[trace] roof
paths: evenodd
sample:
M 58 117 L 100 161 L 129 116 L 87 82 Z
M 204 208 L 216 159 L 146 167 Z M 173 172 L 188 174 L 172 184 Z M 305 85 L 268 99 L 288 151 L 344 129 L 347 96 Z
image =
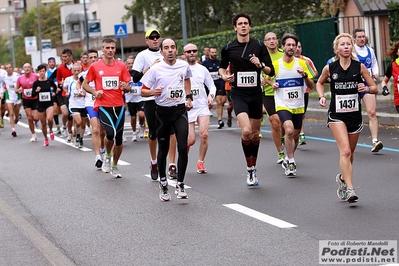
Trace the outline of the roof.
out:
M 354 0 L 356 5 L 358 9 L 362 15 L 372 15 L 383 14 L 387 14 L 388 9 L 387 7 L 387 3 L 391 2 L 395 3 L 399 3 L 399 0 Z

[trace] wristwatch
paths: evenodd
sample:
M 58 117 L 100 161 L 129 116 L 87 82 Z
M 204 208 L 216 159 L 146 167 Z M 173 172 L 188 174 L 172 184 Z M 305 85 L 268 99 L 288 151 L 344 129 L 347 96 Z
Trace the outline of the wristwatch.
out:
M 304 74 L 303 78 L 308 78 L 308 74 L 305 72 L 304 71 L 305 75 Z
M 265 68 L 266 66 L 264 62 L 261 62 L 261 69 L 260 67 L 261 70 Z

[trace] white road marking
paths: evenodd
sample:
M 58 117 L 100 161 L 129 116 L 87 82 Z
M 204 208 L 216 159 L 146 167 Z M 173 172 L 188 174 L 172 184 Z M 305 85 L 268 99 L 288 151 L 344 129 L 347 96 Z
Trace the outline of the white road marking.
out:
M 77 150 L 84 152 L 88 152 L 92 151 L 92 149 L 85 147 L 80 148 L 74 145 L 74 143 L 70 142 L 69 144 L 66 140 L 66 139 L 55 136 L 54 137 L 54 141 L 56 141 L 67 146 L 74 148 Z M 118 165 L 124 166 L 128 165 L 132 165 L 126 161 L 120 160 L 118 161 Z M 18 125 L 25 128 L 29 128 L 29 125 L 23 122 L 19 121 L 16 125 Z M 42 130 L 40 129 L 35 128 L 35 132 L 38 133 L 42 133 Z M 9 117 L 5 117 L 5 119 L 9 121 Z
M 242 205 L 233 203 L 235 204 L 223 204 L 223 206 L 227 207 L 234 210 L 249 216 L 259 220 L 281 228 L 290 228 L 297 227 L 296 225 L 289 223 L 274 217 L 268 215 L 257 211 L 246 207 Z

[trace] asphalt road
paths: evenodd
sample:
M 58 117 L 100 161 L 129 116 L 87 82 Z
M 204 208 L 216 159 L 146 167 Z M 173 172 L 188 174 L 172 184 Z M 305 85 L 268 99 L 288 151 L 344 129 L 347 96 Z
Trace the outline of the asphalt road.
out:
M 90 138 L 85 136 L 84 150 L 66 145 L 64 139 L 58 138 L 47 147 L 43 147 L 43 137 L 38 133 L 38 143 L 29 143 L 30 135 L 23 118 L 17 126 L 18 138 L 12 138 L 8 124 L 0 132 L 1 161 L 0 188 L 0 265 L 318 265 L 319 240 L 399 240 L 398 190 L 399 132 L 398 127 L 381 127 L 379 135 L 385 146 L 379 153 L 370 153 L 371 141 L 367 127 L 363 130 L 355 153 L 354 182 L 360 202 L 350 205 L 339 200 L 336 195 L 335 175 L 339 172 L 338 150 L 329 130 L 321 120 L 306 120 L 307 145 L 298 147 L 295 156 L 297 163 L 297 178 L 287 178 L 281 166 L 276 164 L 277 153 L 272 141 L 268 124 L 262 127 L 262 137 L 257 167 L 260 186 L 252 188 L 246 188 L 245 162 L 240 143 L 240 132 L 234 120 L 232 128 L 216 129 L 216 119 L 212 117 L 210 129 L 210 144 L 205 163 L 208 173 L 201 175 L 196 173 L 198 143 L 191 148 L 185 183 L 188 187 L 188 200 L 180 200 L 173 196 L 171 202 L 161 202 L 158 197 L 158 184 L 149 177 L 149 154 L 146 138 L 131 143 L 131 128 L 127 126 L 127 137 L 119 168 L 124 178 L 116 180 L 110 175 L 95 170 Z

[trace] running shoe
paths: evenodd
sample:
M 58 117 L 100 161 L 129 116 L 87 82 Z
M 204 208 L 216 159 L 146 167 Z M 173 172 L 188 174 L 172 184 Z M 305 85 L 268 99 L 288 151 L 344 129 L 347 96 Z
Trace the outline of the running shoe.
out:
M 378 142 L 373 143 L 372 147 L 371 152 L 377 152 L 382 149 L 383 149 L 383 143 L 380 141 L 376 141 Z
M 207 171 L 205 167 L 204 166 L 204 162 L 197 162 L 197 173 L 200 174 L 207 173 Z
M 224 126 L 224 122 L 222 120 L 218 120 L 218 125 L 217 129 L 222 129 Z
M 102 171 L 106 173 L 109 173 L 111 169 L 111 156 L 105 156 L 105 159 L 102 165 Z
M 288 176 L 296 176 L 296 164 L 294 163 L 290 163 L 289 162 L 288 167 L 289 168 L 285 169 L 285 175 Z
M 306 145 L 307 144 L 306 141 L 305 134 L 303 133 L 301 133 L 299 137 L 299 145 Z
M 33 134 L 30 140 L 30 142 L 36 142 L 37 140 L 37 138 L 35 134 Z
M 68 136 L 67 130 L 66 127 L 62 127 L 62 132 L 61 130 L 62 137 L 67 138 Z
M 19 114 L 18 117 L 18 119 L 22 119 L 22 114 Z
M 145 129 L 144 131 L 144 126 L 140 126 L 139 131 L 139 137 L 142 138 L 144 137 L 144 133 Z
M 282 147 L 284 150 L 285 142 L 285 136 L 282 136 L 281 139 Z
M 260 139 L 261 137 L 262 139 L 263 135 L 260 131 L 259 136 Z
M 264 126 L 265 125 L 265 121 L 264 116 L 262 116 L 261 121 L 261 126 Z
M 148 138 L 149 136 L 149 131 L 150 130 L 146 129 L 144 131 L 143 137 L 144 135 L 144 138 Z
M 336 177 L 336 181 L 338 185 L 339 186 L 337 190 L 337 194 L 338 198 L 342 200 L 346 200 L 346 191 L 347 189 L 345 181 L 341 179 L 342 176 L 340 172 Z
M 48 140 L 44 140 L 44 146 L 49 146 L 49 141 Z
M 35 121 L 34 124 L 36 129 L 39 129 L 39 126 L 37 121 Z
M 258 186 L 259 184 L 257 177 L 257 172 L 256 168 L 252 168 L 251 170 L 247 170 L 247 186 Z
M 97 170 L 101 170 L 102 169 L 102 165 L 103 163 L 101 155 L 96 155 L 95 161 L 95 165 L 97 168 Z
M 4 128 L 4 121 L 2 120 L 0 120 L 0 128 Z
M 11 134 L 13 137 L 17 137 L 17 134 L 15 130 L 11 132 Z
M 227 121 L 227 125 L 228 127 L 232 127 L 232 118 L 230 117 L 228 117 Z
M 350 187 L 349 186 L 346 190 L 346 201 L 349 203 L 356 203 L 358 201 L 358 197 L 354 189 Z
M 122 139 L 123 137 L 123 142 L 127 142 L 127 138 L 125 137 L 125 133 L 123 131 Z
M 187 199 L 188 197 L 187 192 L 186 194 L 185 188 L 183 183 L 179 183 L 181 184 L 176 184 L 175 194 L 176 194 L 178 199 Z
M 57 135 L 61 135 L 62 133 L 60 127 L 57 127 L 56 132 Z
M 167 182 L 165 186 L 163 186 L 160 182 L 160 189 L 159 198 L 163 201 L 169 201 L 171 198 L 171 196 L 168 191 L 168 187 Z
M 168 171 L 168 177 L 170 180 L 177 179 L 177 170 L 176 165 L 170 165 Z
M 278 157 L 277 164 L 282 164 L 285 158 L 285 155 L 283 150 L 282 152 L 280 152 L 278 153 Z
M 289 165 L 289 164 L 288 160 L 283 159 L 283 160 L 281 164 L 282 168 L 286 171 L 288 169 Z
M 81 146 L 80 145 L 81 138 L 80 135 L 78 135 L 76 136 L 75 145 L 77 147 Z
M 80 138 L 79 145 L 78 147 L 81 148 L 83 148 L 83 138 Z
M 132 142 L 136 142 L 137 140 L 137 134 L 138 133 L 134 132 L 133 131 Z
M 54 140 L 54 133 L 52 132 L 50 132 L 50 139 L 53 140 Z
M 17 117 L 14 119 L 14 123 L 17 124 L 19 122 L 19 118 Z M 38 123 L 36 122 L 35 122 L 36 124 Z
M 113 166 L 110 171 L 111 175 L 115 178 L 122 178 L 122 176 L 119 171 L 117 167 L 118 166 Z
M 158 173 L 157 164 L 151 164 L 150 167 L 150 174 L 153 181 L 154 179 L 154 181 L 158 179 Z
M 71 143 L 72 139 L 72 135 L 70 132 L 67 136 L 67 143 Z

